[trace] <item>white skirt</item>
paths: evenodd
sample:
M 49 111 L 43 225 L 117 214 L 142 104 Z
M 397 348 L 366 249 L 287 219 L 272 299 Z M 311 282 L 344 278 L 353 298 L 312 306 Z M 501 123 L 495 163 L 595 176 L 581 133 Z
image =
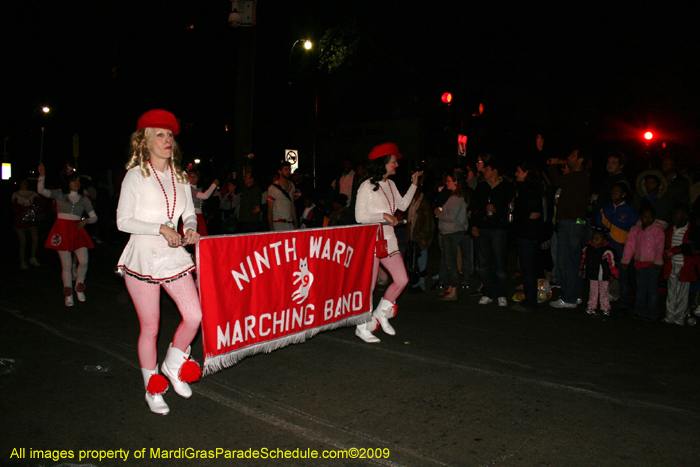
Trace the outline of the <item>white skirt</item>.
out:
M 196 268 L 191 256 L 184 247 L 172 248 L 168 246 L 167 240 L 162 236 L 140 235 L 132 234 L 118 262 L 117 273 L 122 276 L 128 274 L 138 279 L 153 283 L 170 282 L 190 273 Z

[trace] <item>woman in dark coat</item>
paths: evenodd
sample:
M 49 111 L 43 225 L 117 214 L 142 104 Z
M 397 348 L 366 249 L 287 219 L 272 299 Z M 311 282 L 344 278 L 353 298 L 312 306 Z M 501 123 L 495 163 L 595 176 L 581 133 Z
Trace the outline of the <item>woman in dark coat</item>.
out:
M 516 175 L 516 195 L 513 208 L 513 221 L 515 225 L 518 257 L 520 262 L 523 278 L 523 290 L 526 298 L 518 305 L 512 306 L 514 310 L 529 312 L 533 311 L 537 303 L 537 285 L 538 277 L 542 272 L 539 250 L 544 227 L 543 219 L 543 185 L 540 180 L 536 169 L 531 163 L 524 161 L 518 164 Z

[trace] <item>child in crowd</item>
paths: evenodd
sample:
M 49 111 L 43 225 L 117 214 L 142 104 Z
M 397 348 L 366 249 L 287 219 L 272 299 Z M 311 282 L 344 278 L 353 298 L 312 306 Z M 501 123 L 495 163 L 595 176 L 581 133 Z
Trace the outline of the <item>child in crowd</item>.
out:
M 690 243 L 691 229 L 689 222 L 689 208 L 685 205 L 676 205 L 672 211 L 672 219 L 673 225 L 666 230 L 666 250 L 663 257 L 667 259 L 664 269 L 664 275 L 668 282 L 667 289 L 666 314 L 665 322 L 680 325 L 684 325 L 688 307 L 688 299 L 690 283 L 697 280 L 697 268 L 700 257 L 694 253 Z
M 600 301 L 600 308 L 603 315 L 610 316 L 610 305 L 608 293 L 608 289 L 611 278 L 618 277 L 618 270 L 614 251 L 608 240 L 606 232 L 604 228 L 598 227 L 593 232 L 591 239 L 583 250 L 583 257 L 579 275 L 590 282 L 590 286 L 588 307 L 586 312 L 590 315 L 597 316 L 597 311 L 598 301 Z
M 609 241 L 616 254 L 615 258 L 619 262 L 622 257 L 629 232 L 639 221 L 634 209 L 627 201 L 629 197 L 629 185 L 625 182 L 620 182 L 613 185 L 611 192 L 611 201 L 603 205 L 598 215 L 597 225 L 605 227 L 609 230 Z M 629 305 L 629 287 L 626 269 L 622 268 L 619 273 L 620 296 L 619 303 L 619 311 L 625 311 Z
M 622 262 L 623 269 L 627 269 L 633 259 L 636 272 L 637 291 L 635 303 L 635 316 L 647 320 L 652 321 L 656 319 L 658 311 L 658 278 L 663 265 L 663 257 L 666 223 L 655 218 L 655 209 L 650 205 L 645 205 L 640 211 L 640 222 L 630 230 L 624 250 Z

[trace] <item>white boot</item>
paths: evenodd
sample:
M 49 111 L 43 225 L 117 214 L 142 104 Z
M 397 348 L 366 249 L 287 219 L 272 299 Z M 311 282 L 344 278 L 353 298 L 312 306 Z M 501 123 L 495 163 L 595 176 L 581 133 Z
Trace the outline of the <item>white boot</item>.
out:
M 73 289 L 70 287 L 64 287 L 65 305 L 67 307 L 72 307 L 74 304 L 73 293 Z
M 357 336 L 367 343 L 379 343 L 380 339 L 373 335 L 372 331 L 377 329 L 377 322 L 374 318 L 367 323 L 357 325 L 355 333 Z
M 78 282 L 75 287 L 76 295 L 78 299 L 78 301 L 83 302 L 87 301 L 86 300 L 86 296 L 84 292 L 85 291 L 85 287 L 84 283 Z
M 374 311 L 374 315 L 377 319 L 382 329 L 386 334 L 394 336 L 396 333 L 394 329 L 390 324 L 388 318 L 394 316 L 395 312 L 394 307 L 395 307 L 394 303 L 390 302 L 391 301 L 382 298 Z
M 163 376 L 157 374 L 158 366 L 154 370 L 150 370 L 143 368 L 141 368 L 144 381 L 144 385 L 146 389 L 145 398 L 151 411 L 157 414 L 166 415 L 169 413 L 169 407 L 165 402 L 161 394 L 152 394 L 148 392 L 148 386 L 152 376 Z M 163 392 L 168 389 L 166 385 L 166 388 Z
M 168 377 L 176 393 L 182 397 L 187 399 L 192 396 L 192 391 L 189 385 L 181 379 L 180 371 L 183 365 L 189 361 L 191 347 L 188 347 L 186 353 L 176 348 L 171 343 L 161 368 L 164 375 Z M 190 364 L 197 365 L 193 360 Z M 195 381 L 200 378 L 198 376 Z

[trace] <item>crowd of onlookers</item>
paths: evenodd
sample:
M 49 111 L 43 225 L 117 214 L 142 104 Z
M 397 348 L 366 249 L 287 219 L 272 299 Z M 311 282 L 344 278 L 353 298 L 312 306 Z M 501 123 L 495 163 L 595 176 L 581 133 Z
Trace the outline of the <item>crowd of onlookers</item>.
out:
M 397 230 L 401 251 L 405 251 L 412 292 L 423 293 L 433 277 L 430 289 L 439 291 L 441 300 L 456 301 L 459 293 L 479 297 L 479 304 L 497 303 L 521 311 L 531 311 L 551 296 L 551 289 L 562 289 L 557 299 L 548 302 L 554 308 L 574 308 L 585 302 L 589 315 L 610 316 L 613 301 L 617 313 L 634 312 L 635 316 L 654 321 L 659 309 L 659 291 L 665 292 L 666 322 L 684 324 L 693 307 L 690 303 L 698 289 L 699 243 L 694 236 L 700 235 L 698 199 L 700 184 L 680 172 L 677 159 L 668 153 L 660 162 L 660 168 L 649 168 L 631 180 L 626 173 L 627 158 L 621 151 L 610 152 L 605 159 L 605 176 L 596 178 L 589 151 L 583 146 L 571 146 L 561 158 L 547 157 L 542 136 L 537 134 L 536 151 L 520 160 L 481 153 L 472 163 L 456 164 L 434 180 L 425 174 L 409 208 L 401 214 L 406 226 Z M 292 173 L 289 163 L 282 163 L 270 180 L 258 181 L 251 169 L 238 176 L 233 173 L 200 188 L 200 173 L 190 166 L 189 175 L 201 234 L 227 234 L 355 224 L 354 203 L 357 190 L 364 177 L 364 168 L 344 159 L 341 169 L 330 185 L 317 191 L 311 179 L 298 170 Z M 38 266 L 36 224 L 20 222 L 39 219 L 27 214 L 27 209 L 43 200 L 31 194 L 25 181 L 12 199 L 20 245 L 20 267 Z M 113 207 L 105 186 L 88 183 L 87 194 L 108 220 Z M 509 253 L 515 251 L 516 276 L 523 279 L 519 291 L 509 299 Z M 428 253 L 436 241 L 441 253 L 438 271 L 428 275 Z M 94 241 L 108 234 L 109 222 L 89 228 Z M 380 271 L 379 286 L 388 280 Z M 478 284 L 469 281 L 478 276 Z M 320 199 L 319 191 L 328 192 Z
M 515 246 L 518 276 L 522 278 L 522 291 L 514 295 L 512 308 L 519 311 L 533 311 L 539 303 L 546 301 L 554 308 L 575 308 L 584 302 L 587 314 L 606 317 L 612 313 L 611 302 L 617 301 L 616 311 L 647 320 L 656 320 L 659 309 L 659 292 L 666 293 L 664 322 L 684 325 L 695 307 L 690 303 L 699 288 L 700 236 L 697 186 L 679 172 L 676 158 L 668 154 L 661 160 L 660 169 L 646 169 L 631 181 L 625 174 L 626 156 L 618 151 L 607 153 L 604 178 L 597 180 L 592 169 L 591 155 L 584 146 L 570 147 L 566 158 L 538 158 L 536 154 L 509 164 L 491 154 L 480 154 L 474 166 L 461 165 L 446 173 L 431 206 L 438 225 L 440 247 L 442 252 L 440 269 L 432 288 L 442 291 L 442 300 L 456 300 L 459 287 L 474 296 L 481 296 L 478 303 L 484 305 L 496 301 L 499 306 L 508 306 L 508 253 Z M 468 280 L 474 266 L 478 266 L 480 284 L 471 288 Z M 549 301 L 552 288 L 561 288 L 558 299 Z M 542 139 L 538 134 L 538 149 L 542 151 Z

